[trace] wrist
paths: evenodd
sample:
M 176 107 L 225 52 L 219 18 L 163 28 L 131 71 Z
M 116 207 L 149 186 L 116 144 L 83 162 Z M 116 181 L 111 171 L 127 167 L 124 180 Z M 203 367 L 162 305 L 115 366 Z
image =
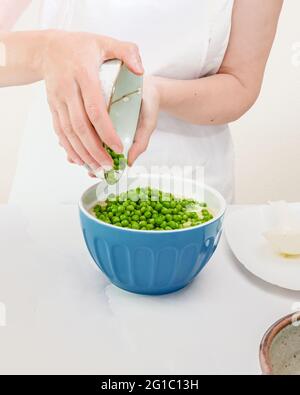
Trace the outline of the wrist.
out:
M 164 78 L 160 77 L 157 77 L 153 76 L 152 79 L 152 83 L 156 93 L 156 99 L 159 105 L 159 109 L 162 110 L 164 107 L 165 101 L 164 82 Z
M 159 106 L 160 110 L 165 110 L 166 108 L 167 99 L 166 96 L 166 86 L 165 88 L 166 83 L 166 79 L 165 79 L 161 77 L 153 77 L 154 79 L 154 84 L 158 97 L 159 102 Z
M 46 30 L 39 32 L 35 32 L 36 35 L 34 40 L 33 49 L 30 62 L 32 71 L 38 75 L 40 79 L 45 79 L 45 63 L 49 47 L 53 39 L 58 33 L 54 30 Z

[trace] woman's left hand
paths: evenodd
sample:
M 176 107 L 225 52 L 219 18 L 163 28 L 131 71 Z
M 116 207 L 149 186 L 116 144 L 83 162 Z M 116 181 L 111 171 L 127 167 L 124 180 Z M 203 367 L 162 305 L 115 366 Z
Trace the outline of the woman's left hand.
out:
M 137 159 L 142 153 L 146 151 L 152 134 L 156 128 L 160 109 L 160 93 L 157 82 L 157 78 L 153 76 L 147 76 L 144 81 L 143 96 L 143 100 L 141 112 L 140 119 L 135 137 L 134 142 L 129 152 L 128 157 L 128 163 L 131 167 Z

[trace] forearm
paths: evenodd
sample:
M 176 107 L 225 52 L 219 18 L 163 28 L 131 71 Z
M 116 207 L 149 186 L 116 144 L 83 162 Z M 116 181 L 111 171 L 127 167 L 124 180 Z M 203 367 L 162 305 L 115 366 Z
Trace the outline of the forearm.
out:
M 161 100 L 160 106 L 162 111 L 167 112 L 176 117 L 193 124 L 212 125 L 224 124 L 235 120 L 241 117 L 254 103 L 258 94 L 259 88 L 256 93 L 253 89 L 249 91 L 238 78 L 230 74 L 219 74 L 207 77 L 196 80 L 175 80 L 160 78 L 157 79 Z
M 44 31 L 35 31 L 31 32 L 14 32 L 12 33 L 0 32 L 0 87 L 7 86 L 29 84 L 38 81 L 42 79 L 42 56 L 44 49 L 47 44 L 48 32 Z
M 219 73 L 213 76 L 191 81 L 179 81 L 157 78 L 161 101 L 161 109 L 191 123 L 208 125 L 228 123 L 241 117 L 255 102 L 260 92 L 266 64 L 273 44 L 283 0 L 239 0 L 235 0 L 233 9 L 231 34 L 228 47 L 222 64 Z

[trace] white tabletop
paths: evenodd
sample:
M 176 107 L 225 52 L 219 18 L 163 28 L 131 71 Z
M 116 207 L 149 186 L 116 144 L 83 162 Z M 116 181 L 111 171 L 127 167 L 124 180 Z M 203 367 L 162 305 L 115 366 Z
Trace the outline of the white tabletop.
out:
M 260 341 L 266 329 L 279 318 L 291 312 L 292 305 L 300 300 L 300 293 L 280 289 L 267 284 L 248 273 L 234 258 L 224 238 L 212 260 L 191 286 L 178 293 L 161 297 L 147 297 L 130 294 L 120 290 L 110 284 L 91 260 L 82 239 L 76 206 L 44 207 L 39 210 L 23 209 L 11 206 L 0 206 L 0 308 L 6 309 L 6 325 L 0 328 L 0 373 L 93 374 L 259 374 L 258 350 Z

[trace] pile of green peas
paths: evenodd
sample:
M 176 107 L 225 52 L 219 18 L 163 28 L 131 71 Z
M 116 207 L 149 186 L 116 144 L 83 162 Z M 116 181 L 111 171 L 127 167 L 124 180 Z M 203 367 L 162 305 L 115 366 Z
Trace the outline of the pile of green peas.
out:
M 93 212 L 97 219 L 103 222 L 119 227 L 137 230 L 160 231 L 164 230 L 168 231 L 173 230 L 184 229 L 197 226 L 212 220 L 213 216 L 208 209 L 206 203 L 200 203 L 191 199 L 183 199 L 175 198 L 172 194 L 149 188 L 137 188 L 117 196 L 111 195 L 106 201 L 98 204 L 93 208 Z
M 114 164 L 113 169 L 105 173 L 105 178 L 108 184 L 112 185 L 118 182 L 119 178 L 117 172 L 125 170 L 127 166 L 127 161 L 124 155 L 125 154 L 118 154 L 108 147 L 106 147 L 106 150 L 113 160 Z

